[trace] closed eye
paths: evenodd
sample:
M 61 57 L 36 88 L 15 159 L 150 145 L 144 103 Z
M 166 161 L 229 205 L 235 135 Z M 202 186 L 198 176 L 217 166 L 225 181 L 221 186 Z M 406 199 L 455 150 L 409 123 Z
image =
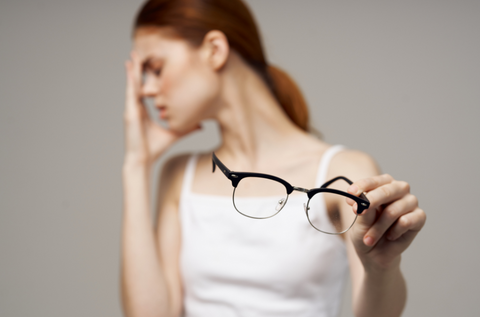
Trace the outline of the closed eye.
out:
M 162 67 L 161 67 L 163 63 L 160 62 L 152 59 L 153 58 L 148 58 L 143 64 L 143 70 L 145 73 L 149 73 L 157 77 L 160 76 L 162 69 Z
M 157 68 L 159 69 L 152 69 L 151 71 L 156 77 L 160 76 L 161 72 L 161 68 Z
M 150 68 L 147 68 L 143 71 L 142 76 L 142 81 L 144 84 L 147 80 L 147 78 L 153 76 L 159 78 L 161 74 L 161 68 L 154 69 Z

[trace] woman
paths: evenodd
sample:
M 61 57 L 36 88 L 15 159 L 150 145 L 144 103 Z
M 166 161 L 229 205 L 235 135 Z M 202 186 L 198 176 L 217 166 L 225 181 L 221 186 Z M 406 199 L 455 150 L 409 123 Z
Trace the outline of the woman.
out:
M 239 0 L 151 0 L 142 7 L 135 22 L 133 52 L 126 63 L 127 81 L 125 120 L 126 151 L 123 170 L 124 200 L 122 275 L 122 299 L 126 316 L 294 316 L 335 316 L 338 312 L 345 272 L 349 266 L 353 289 L 353 308 L 356 316 L 400 316 L 405 304 L 406 289 L 400 266 L 401 253 L 408 247 L 425 222 L 425 213 L 419 208 L 417 198 L 410 193 L 408 183 L 395 180 L 390 175 L 380 175 L 375 162 L 364 153 L 330 145 L 309 134 L 308 112 L 300 91 L 285 73 L 267 64 L 256 26 L 246 6 Z M 227 166 L 235 171 L 258 172 L 277 176 L 303 188 L 318 188 L 324 181 L 342 175 L 356 182 L 343 189 L 356 196 L 366 194 L 371 206 L 358 217 L 354 226 L 343 235 L 325 235 L 311 226 L 292 193 L 290 205 L 281 199 L 278 203 L 282 212 L 268 220 L 254 220 L 238 214 L 232 203 L 232 183 L 220 172 L 212 173 L 212 152 L 178 156 L 171 159 L 164 166 L 158 191 L 158 221 L 152 226 L 150 214 L 149 179 L 153 163 L 178 139 L 199 129 L 201 120 L 214 119 L 219 123 L 222 142 L 214 153 Z M 343 215 L 354 215 L 359 205 L 353 201 L 335 198 L 326 200 L 317 208 L 332 219 L 333 210 L 340 210 Z M 168 123 L 168 129 L 156 125 L 148 116 L 142 101 L 144 97 L 152 97 L 162 119 Z M 261 198 L 270 194 L 265 187 L 247 193 Z M 304 206 L 308 216 L 310 207 Z

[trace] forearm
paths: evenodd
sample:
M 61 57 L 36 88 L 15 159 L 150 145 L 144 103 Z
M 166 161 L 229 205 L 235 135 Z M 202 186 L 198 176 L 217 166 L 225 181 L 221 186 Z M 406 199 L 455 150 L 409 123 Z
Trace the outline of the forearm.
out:
M 400 316 L 404 308 L 406 301 L 406 283 L 400 270 L 399 266 L 390 269 L 381 271 L 364 272 L 359 287 L 354 292 L 354 311 L 356 317 L 396 317 Z
M 121 277 L 122 299 L 125 316 L 169 316 L 168 293 L 167 284 L 162 270 L 151 217 L 149 198 L 149 179 L 150 169 L 143 164 L 125 163 L 123 168 L 124 206 L 122 237 L 122 258 Z

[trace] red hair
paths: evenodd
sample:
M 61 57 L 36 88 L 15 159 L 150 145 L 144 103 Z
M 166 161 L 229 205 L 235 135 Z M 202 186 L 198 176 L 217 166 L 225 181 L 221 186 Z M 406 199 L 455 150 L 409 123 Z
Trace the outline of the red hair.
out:
M 259 33 L 255 22 L 247 6 L 240 0 L 149 0 L 141 7 L 134 24 L 135 28 L 152 26 L 157 27 L 169 27 L 179 36 L 194 45 L 199 46 L 208 32 L 212 30 L 219 30 L 225 34 L 231 48 L 241 55 L 244 60 L 260 74 L 290 119 L 304 131 L 310 131 L 308 107 L 300 90 L 291 77 L 278 68 L 267 63 Z

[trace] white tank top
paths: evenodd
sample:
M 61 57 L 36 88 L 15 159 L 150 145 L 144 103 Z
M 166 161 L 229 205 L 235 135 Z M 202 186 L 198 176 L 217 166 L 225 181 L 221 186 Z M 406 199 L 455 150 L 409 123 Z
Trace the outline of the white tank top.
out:
M 289 196 L 288 202 L 279 214 L 271 218 L 259 220 L 248 218 L 240 214 L 234 209 L 231 197 L 193 193 L 191 189 L 198 155 L 192 155 L 187 163 L 180 202 L 180 213 L 182 232 L 181 267 L 184 291 L 184 317 L 224 317 L 243 316 L 280 317 L 285 316 L 294 317 L 330 317 L 338 315 L 348 266 L 345 244 L 340 237 L 324 234 L 313 229 L 307 220 L 303 207 L 308 197 L 304 194 Z M 344 147 L 334 145 L 326 151 L 320 162 L 316 182 L 317 187 L 324 183 L 331 158 Z M 261 199 L 256 199 L 255 204 L 263 203 Z

